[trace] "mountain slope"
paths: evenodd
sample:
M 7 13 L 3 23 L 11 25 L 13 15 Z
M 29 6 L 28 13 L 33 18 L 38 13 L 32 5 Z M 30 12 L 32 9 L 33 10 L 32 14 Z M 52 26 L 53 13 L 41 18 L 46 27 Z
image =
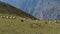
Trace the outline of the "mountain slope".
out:
M 27 18 L 36 19 L 38 19 L 33 16 L 25 12 L 23 12 L 23 11 L 16 8 L 8 4 L 1 2 L 0 3 L 0 13 L 6 13 L 13 14 L 17 14 L 22 17 Z

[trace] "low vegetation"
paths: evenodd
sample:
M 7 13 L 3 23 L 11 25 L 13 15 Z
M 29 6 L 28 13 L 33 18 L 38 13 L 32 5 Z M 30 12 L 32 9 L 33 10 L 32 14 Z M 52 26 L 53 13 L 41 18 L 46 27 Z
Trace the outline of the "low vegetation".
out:
M 0 14 L 3 15 L 8 16 L 6 15 L 12 16 L 16 16 L 16 19 L 9 19 L 1 18 L 0 16 L 0 34 L 51 34 L 49 33 L 55 34 L 59 34 L 60 32 L 60 21 L 54 20 L 53 21 L 47 20 L 48 21 L 44 20 L 38 20 L 26 19 L 22 17 L 14 15 L 4 14 Z
M 1 3 L 0 4 L 1 8 L 0 8 L 0 34 L 60 34 L 60 21 L 59 20 L 33 20 L 35 18 L 31 19 L 32 17 L 31 18 L 27 16 L 27 14 L 24 15 L 24 13 L 18 13 L 19 15 L 16 14 L 17 11 L 15 8 L 14 11 L 16 10 L 16 12 L 13 12 L 13 9 L 14 7 L 13 8 L 10 8 L 10 6 L 2 4 L 2 6 L 1 6 Z M 23 14 L 20 16 L 20 14 Z M 12 19 L 14 17 L 15 19 Z M 7 17 L 8 19 L 6 19 Z M 22 17 L 22 16 L 24 16 Z M 8 6 L 8 7 L 7 6 Z M 8 7 L 9 7 L 9 8 Z M 10 11 L 11 11 L 11 12 Z M 25 15 L 26 15 L 26 16 Z M 15 16 L 15 17 L 14 16 Z M 11 18 L 11 19 L 10 19 Z

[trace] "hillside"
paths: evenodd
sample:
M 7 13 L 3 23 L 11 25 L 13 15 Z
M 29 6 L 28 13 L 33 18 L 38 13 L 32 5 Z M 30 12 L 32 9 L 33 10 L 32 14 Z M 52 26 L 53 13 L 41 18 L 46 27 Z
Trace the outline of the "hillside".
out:
M 6 3 L 0 2 L 0 13 L 4 13 L 5 14 L 6 13 L 11 14 L 15 14 L 20 16 L 21 17 L 34 19 L 38 19 L 33 16 L 25 12 L 14 7 Z
M 22 0 L 8 0 L 10 1 L 4 0 L 0 0 L 1 1 L 8 3 L 16 7 L 25 11 L 26 12 L 27 12 L 32 15 L 41 20 L 41 19 L 45 20 L 43 19 L 48 20 L 49 19 L 60 20 L 60 0 L 24 0 L 26 1 Z
M 11 5 L 3 3 L 0 3 L 0 34 L 60 34 L 60 20 L 36 20 L 31 18 L 35 18 L 33 17 L 32 17 L 28 14 L 24 12 L 20 11 L 22 10 L 16 9 L 16 8 L 11 6 Z M 29 16 L 28 17 L 28 15 L 29 15 Z M 15 18 L 14 19 L 14 17 L 15 17 Z

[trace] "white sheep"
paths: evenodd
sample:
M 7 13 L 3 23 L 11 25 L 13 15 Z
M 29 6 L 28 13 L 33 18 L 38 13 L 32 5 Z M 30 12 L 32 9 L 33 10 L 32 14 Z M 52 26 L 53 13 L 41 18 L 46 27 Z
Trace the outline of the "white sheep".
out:
M 1 18 L 5 18 L 5 16 L 1 16 Z
M 10 19 L 12 19 L 12 16 L 9 16 Z
M 4 17 L 8 19 L 10 17 L 8 16 Z
M 51 21 L 47 21 L 50 23 L 49 24 L 53 22 Z
M 60 23 L 60 21 L 59 20 L 55 20 L 56 23 Z
M 14 19 L 17 17 L 12 17 Z

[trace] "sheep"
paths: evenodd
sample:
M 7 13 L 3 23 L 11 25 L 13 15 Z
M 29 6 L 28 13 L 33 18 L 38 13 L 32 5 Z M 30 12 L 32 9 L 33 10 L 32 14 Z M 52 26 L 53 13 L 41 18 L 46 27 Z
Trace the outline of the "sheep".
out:
M 5 16 L 1 16 L 1 18 L 5 18 Z
M 57 21 L 54 22 L 59 23 L 60 23 L 60 21 L 55 20 Z
M 10 16 L 6 16 L 6 18 L 13 19 L 17 18 L 16 17 Z
M 49 24 L 53 22 L 51 21 L 49 21 Z
M 15 19 L 17 17 L 9 16 L 0 16 L 2 18 L 11 19 Z
M 12 16 L 9 16 L 10 19 L 12 19 Z
M 11 17 L 14 19 L 16 19 L 16 17 Z
M 20 19 L 25 20 L 27 18 L 22 18 Z
M 24 22 L 25 18 L 21 18 L 21 22 Z
M 21 20 L 21 22 L 24 22 L 24 20 Z
M 8 19 L 9 19 L 9 16 L 4 17 Z

